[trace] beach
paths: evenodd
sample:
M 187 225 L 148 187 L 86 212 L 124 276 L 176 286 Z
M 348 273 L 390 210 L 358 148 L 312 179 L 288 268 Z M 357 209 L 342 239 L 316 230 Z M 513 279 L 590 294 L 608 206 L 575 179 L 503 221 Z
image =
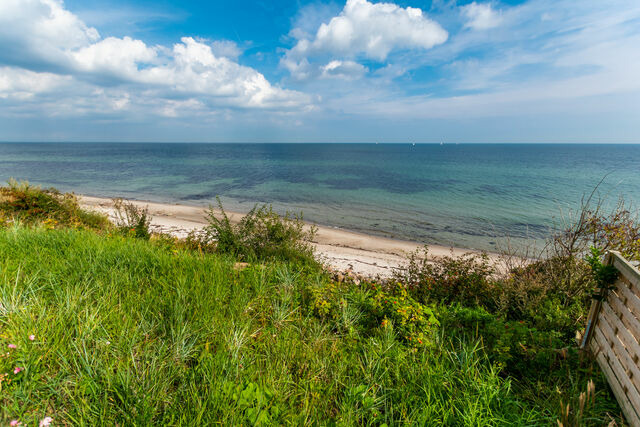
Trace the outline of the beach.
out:
M 406 265 L 408 253 L 425 248 L 423 244 L 402 240 L 374 236 L 342 229 L 316 225 L 317 231 L 313 242 L 318 256 L 327 266 L 336 271 L 350 271 L 360 276 L 373 277 L 377 276 L 390 277 L 395 269 L 402 268 Z M 205 208 L 180 204 L 160 203 L 136 200 L 127 200 L 139 207 L 147 207 L 151 220 L 151 229 L 156 232 L 167 233 L 180 238 L 186 237 L 189 232 L 201 229 L 207 225 Z M 113 216 L 113 199 L 88 196 L 78 196 L 81 206 Z M 466 253 L 481 253 L 475 250 L 434 245 L 428 245 L 429 257 L 446 256 L 460 256 Z M 231 220 L 237 222 L 243 217 L 242 213 L 226 211 Z M 498 254 L 489 253 L 489 259 L 496 266 L 502 261 Z

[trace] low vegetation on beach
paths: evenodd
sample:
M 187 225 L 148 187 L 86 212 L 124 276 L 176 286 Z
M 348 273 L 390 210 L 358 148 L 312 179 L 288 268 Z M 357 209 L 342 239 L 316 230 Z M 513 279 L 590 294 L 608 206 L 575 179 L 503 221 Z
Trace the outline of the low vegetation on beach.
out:
M 640 225 L 622 204 L 609 214 L 584 205 L 580 217 L 552 237 L 543 258 L 532 262 L 512 262 L 509 272 L 499 271 L 483 256 L 444 257 L 426 261 L 424 254 L 412 254 L 407 268 L 384 280 L 331 273 L 316 261 L 300 216 L 280 217 L 267 207 L 257 207 L 239 224 L 232 224 L 226 215 L 211 211 L 209 228 L 184 240 L 149 232 L 148 214 L 120 200 L 117 221 L 80 208 L 75 197 L 14 182 L 0 192 L 0 424 L 35 425 L 44 420 L 54 425 L 195 425 L 219 423 L 225 425 L 581 425 L 625 425 L 620 409 L 595 361 L 578 350 L 575 334 L 584 328 L 594 289 L 603 276 L 599 255 L 606 249 L 622 250 L 629 258 L 639 260 Z

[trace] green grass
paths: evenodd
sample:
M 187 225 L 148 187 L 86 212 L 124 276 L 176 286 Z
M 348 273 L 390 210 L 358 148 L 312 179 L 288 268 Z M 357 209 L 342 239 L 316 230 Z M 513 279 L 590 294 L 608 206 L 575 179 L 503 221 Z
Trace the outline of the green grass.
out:
M 366 328 L 341 328 L 359 319 L 358 302 L 369 291 L 357 287 L 347 297 L 348 313 L 338 322 L 315 316 L 308 302 L 309 290 L 327 282 L 321 272 L 297 272 L 291 265 L 274 263 L 235 271 L 233 259 L 159 247 L 150 242 L 117 236 L 100 236 L 89 231 L 10 227 L 0 230 L 0 346 L 17 345 L 0 359 L 0 373 L 9 373 L 0 386 L 0 423 L 15 419 L 32 425 L 48 415 L 58 424 L 111 425 L 285 424 L 350 425 L 356 424 L 549 425 L 557 415 L 518 397 L 509 378 L 504 378 L 485 355 L 477 339 L 457 339 L 435 332 L 432 345 L 416 348 L 404 344 L 390 327 Z M 24 367 L 24 371 L 13 375 L 14 366 Z
M 0 426 L 16 420 L 25 425 L 36 425 L 47 416 L 57 425 L 402 425 L 558 425 L 594 426 L 625 423 L 603 375 L 592 359 L 578 352 L 573 335 L 583 325 L 595 279 L 587 263 L 575 256 L 546 259 L 497 279 L 482 257 L 444 258 L 425 264 L 413 257 L 407 273 L 385 282 L 334 282 L 315 259 L 299 217 L 281 218 L 265 207 L 255 210 L 239 227 L 214 216 L 205 236 L 192 235 L 186 241 L 149 233 L 146 211 L 121 203 L 121 223 L 113 225 L 104 216 L 81 209 L 75 196 L 12 181 L 0 190 Z M 236 261 L 251 261 L 249 268 L 237 269 Z

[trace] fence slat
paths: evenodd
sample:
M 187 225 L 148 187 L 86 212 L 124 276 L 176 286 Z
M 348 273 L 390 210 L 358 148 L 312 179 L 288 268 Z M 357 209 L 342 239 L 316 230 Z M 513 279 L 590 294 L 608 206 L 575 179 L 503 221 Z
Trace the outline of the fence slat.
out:
M 640 287 L 638 286 L 633 285 L 631 282 L 626 279 L 626 277 L 622 276 L 621 279 L 622 282 L 627 285 L 631 292 L 640 298 Z
M 598 341 L 602 335 L 599 331 L 593 334 L 593 338 L 591 341 L 591 348 L 594 354 L 596 354 L 596 359 L 600 367 L 602 368 L 614 394 L 621 407 L 626 418 L 630 425 L 635 426 L 640 426 L 640 416 L 630 401 L 621 383 L 615 374 L 606 357 L 604 352 L 600 350 L 601 345 Z
M 622 328 L 615 326 L 615 320 L 620 320 L 610 318 L 613 313 L 608 308 L 608 304 L 603 304 L 603 312 L 604 316 L 599 319 L 598 324 L 598 328 L 608 344 L 622 364 L 626 374 L 630 379 L 637 392 L 640 390 L 640 369 L 634 361 L 631 356 L 625 345 L 625 341 L 621 339 L 620 335 L 628 332 L 624 327 Z
M 599 288 L 596 292 L 587 321 L 587 325 L 581 346 L 582 348 L 591 350 L 604 373 L 629 424 L 636 427 L 640 427 L 640 271 L 632 265 L 617 252 L 611 251 L 605 255 L 605 264 L 614 266 L 620 273 L 611 291 L 606 287 Z
M 629 307 L 629 308 L 633 314 L 634 312 L 636 317 L 640 316 L 640 299 L 634 294 L 630 291 L 628 287 L 618 282 L 616 288 L 616 292 L 621 300 L 625 306 Z
M 621 320 L 625 326 L 631 331 L 635 331 L 631 333 L 637 341 L 640 336 L 640 322 L 630 311 L 616 295 L 616 297 L 610 296 L 607 300 L 613 310 L 620 319 L 621 315 Z M 640 352 L 640 346 L 635 350 Z
M 613 257 L 612 264 L 624 277 L 630 284 L 640 291 L 640 276 L 638 270 L 625 259 L 618 252 L 612 251 L 609 253 L 613 254 L 612 259 Z

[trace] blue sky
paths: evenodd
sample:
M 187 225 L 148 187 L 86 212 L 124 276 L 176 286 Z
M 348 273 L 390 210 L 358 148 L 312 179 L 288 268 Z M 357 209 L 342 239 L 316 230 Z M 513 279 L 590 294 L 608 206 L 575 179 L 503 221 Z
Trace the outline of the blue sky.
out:
M 455 2 L 446 0 L 381 2 L 361 0 L 327 1 L 205 1 L 1 0 L 0 15 L 0 141 L 148 141 L 347 142 L 640 142 L 640 3 L 636 0 L 552 0 Z

